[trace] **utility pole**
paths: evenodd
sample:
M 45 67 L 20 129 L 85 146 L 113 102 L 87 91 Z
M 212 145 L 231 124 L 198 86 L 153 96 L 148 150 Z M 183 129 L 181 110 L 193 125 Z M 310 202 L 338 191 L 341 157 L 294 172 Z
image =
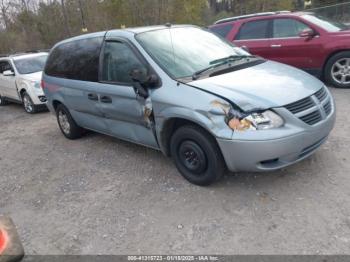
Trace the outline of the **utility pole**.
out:
M 64 19 L 66 33 L 70 38 L 71 34 L 69 26 L 67 14 L 64 2 L 64 0 L 61 0 L 61 6 Z

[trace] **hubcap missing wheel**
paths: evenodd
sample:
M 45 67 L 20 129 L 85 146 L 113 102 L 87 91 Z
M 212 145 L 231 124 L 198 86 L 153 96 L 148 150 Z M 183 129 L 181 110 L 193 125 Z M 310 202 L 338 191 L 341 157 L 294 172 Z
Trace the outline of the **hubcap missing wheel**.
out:
M 178 154 L 179 154 L 179 158 L 184 167 L 193 173 L 198 174 L 200 174 L 204 172 L 207 166 L 207 159 L 205 154 L 201 147 L 196 143 L 193 141 L 186 140 L 188 141 L 185 141 L 180 144 Z

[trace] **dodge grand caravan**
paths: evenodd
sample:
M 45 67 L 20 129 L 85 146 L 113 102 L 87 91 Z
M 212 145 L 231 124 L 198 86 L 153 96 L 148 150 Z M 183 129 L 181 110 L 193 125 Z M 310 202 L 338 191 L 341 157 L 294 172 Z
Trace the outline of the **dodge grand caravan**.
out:
M 309 156 L 326 140 L 335 122 L 335 106 L 332 96 L 322 82 L 298 69 L 252 55 L 210 32 L 194 26 L 167 26 L 161 26 L 116 30 L 84 35 L 60 42 L 51 51 L 43 75 L 42 87 L 47 97 L 49 110 L 56 114 L 60 129 L 66 138 L 73 139 L 81 137 L 85 129 L 91 130 L 157 149 L 172 157 L 180 173 L 189 181 L 198 185 L 209 185 L 221 177 L 227 167 L 230 171 L 266 171 L 275 170 L 297 162 Z

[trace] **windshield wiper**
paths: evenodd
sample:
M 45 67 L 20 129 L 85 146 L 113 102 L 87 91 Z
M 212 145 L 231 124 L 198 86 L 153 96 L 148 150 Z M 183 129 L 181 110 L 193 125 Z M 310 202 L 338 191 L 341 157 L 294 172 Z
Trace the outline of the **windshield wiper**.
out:
M 237 61 L 241 60 L 245 58 L 252 58 L 256 56 L 248 55 L 232 55 L 227 57 L 214 60 L 209 63 L 211 66 L 208 67 L 195 72 L 192 76 L 193 81 L 194 80 L 198 79 L 199 76 L 205 72 L 217 67 L 228 63 Z
M 226 57 L 211 61 L 210 64 L 211 65 L 215 65 L 219 64 L 219 65 L 234 61 L 238 61 L 243 59 L 246 58 L 251 58 L 255 56 L 249 55 L 232 55 L 227 57 Z

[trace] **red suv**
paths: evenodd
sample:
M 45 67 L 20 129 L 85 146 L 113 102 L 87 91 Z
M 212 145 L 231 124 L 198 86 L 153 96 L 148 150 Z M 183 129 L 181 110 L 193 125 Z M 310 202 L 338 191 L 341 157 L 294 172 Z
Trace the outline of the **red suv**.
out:
M 319 77 L 323 77 L 328 83 L 336 87 L 350 88 L 350 28 L 346 25 L 309 12 L 294 12 L 282 11 L 278 12 L 261 13 L 250 15 L 235 17 L 219 20 L 213 25 L 209 27 L 210 30 L 234 43 L 235 45 L 248 48 L 250 52 L 268 59 L 273 60 L 294 66 L 304 70 Z

